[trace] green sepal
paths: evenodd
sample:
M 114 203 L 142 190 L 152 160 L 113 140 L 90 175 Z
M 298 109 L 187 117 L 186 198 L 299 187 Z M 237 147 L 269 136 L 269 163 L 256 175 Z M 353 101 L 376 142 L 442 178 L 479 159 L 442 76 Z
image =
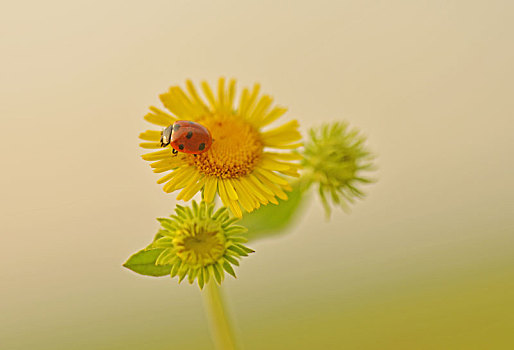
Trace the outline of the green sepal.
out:
M 223 264 L 223 266 L 224 270 L 234 277 L 236 278 L 236 276 L 235 272 L 230 264 L 226 261 Z
M 236 266 L 239 266 L 239 261 L 233 257 L 229 255 L 225 255 L 224 258 L 227 261 L 232 264 Z
M 155 242 L 159 239 L 165 236 L 163 235 L 162 231 L 164 230 L 159 230 L 155 235 L 152 242 L 143 249 L 146 250 L 150 250 L 155 248 L 154 246 L 154 242 Z
M 189 267 L 187 264 L 183 263 L 179 269 L 178 274 L 179 279 L 179 283 L 183 281 L 189 271 L 190 268 Z
M 157 219 L 160 223 L 162 227 L 166 229 L 161 231 L 165 231 L 167 230 L 173 232 L 177 229 L 176 228 L 173 221 L 171 219 L 165 218 L 157 218 Z
M 298 183 L 293 185 L 293 191 L 288 193 L 288 200 L 278 200 L 278 205 L 272 204 L 265 205 L 250 213 L 245 214 L 238 224 L 249 229 L 245 235 L 250 241 L 261 238 L 274 236 L 283 232 L 292 222 L 299 210 L 306 194 L 303 187 Z
M 188 274 L 188 280 L 190 284 L 192 284 L 197 276 L 200 268 L 193 268 L 195 269 L 191 269 Z
M 178 272 L 182 264 L 182 263 L 179 259 L 179 262 L 175 263 L 172 267 L 170 274 L 172 278 L 178 275 Z
M 239 247 L 235 245 L 232 245 L 227 248 L 227 249 L 237 253 L 240 256 L 248 256 L 248 253 L 244 252 L 246 251 L 244 250 Z
M 222 280 L 222 273 L 216 264 L 212 264 L 214 265 L 211 265 L 214 273 L 214 276 L 218 284 L 221 284 Z
M 254 250 L 247 247 L 241 244 L 236 243 L 235 246 L 236 246 L 244 251 L 249 254 L 255 252 Z
M 203 290 L 204 282 L 204 268 L 202 267 L 199 272 L 198 275 L 198 284 L 201 290 L 202 288 Z
M 144 249 L 132 255 L 123 265 L 125 267 L 139 274 L 147 276 L 158 277 L 169 275 L 171 271 L 171 265 L 156 266 L 155 263 L 157 259 L 164 249 Z

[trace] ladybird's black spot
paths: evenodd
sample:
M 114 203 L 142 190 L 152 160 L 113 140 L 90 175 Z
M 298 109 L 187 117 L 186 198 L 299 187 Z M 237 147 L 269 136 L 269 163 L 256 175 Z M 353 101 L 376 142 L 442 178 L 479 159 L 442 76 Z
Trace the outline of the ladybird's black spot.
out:
M 179 147 L 180 150 L 183 150 L 184 149 L 184 145 L 182 144 L 180 144 Z
M 191 131 L 189 131 L 186 136 L 189 140 L 193 135 L 193 132 Z
M 199 148 L 200 151 L 205 149 L 205 143 L 200 143 Z
M 180 127 L 180 125 L 175 123 L 173 126 L 173 131 L 177 131 Z

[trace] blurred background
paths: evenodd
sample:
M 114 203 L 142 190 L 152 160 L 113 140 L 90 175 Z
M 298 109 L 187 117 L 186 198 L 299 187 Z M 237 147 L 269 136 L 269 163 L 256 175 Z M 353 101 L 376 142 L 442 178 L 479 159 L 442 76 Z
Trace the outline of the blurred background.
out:
M 155 218 L 172 212 L 175 195 L 165 195 L 148 165 L 140 157 L 137 135 L 149 125 L 142 119 L 150 105 L 161 106 L 157 95 L 188 78 L 213 82 L 221 75 L 238 79 L 239 89 L 259 81 L 263 91 L 274 96 L 276 103 L 290 107 L 287 117 L 300 120 L 303 132 L 323 121 L 347 120 L 367 134 L 370 148 L 378 155 L 377 183 L 366 188 L 369 197 L 355 206 L 350 216 L 337 210 L 328 222 L 315 196 L 288 234 L 248 244 L 258 252 L 243 261 L 236 280 L 228 279 L 223 287 L 245 349 L 514 349 L 514 176 L 513 23 L 514 4 L 510 1 L 194 1 L 53 1 L 3 2 L 0 6 L 0 114 L 2 165 L 0 175 L 0 349 L 212 349 L 199 288 L 165 278 L 145 278 L 121 267 L 127 257 L 147 244 L 159 226 Z

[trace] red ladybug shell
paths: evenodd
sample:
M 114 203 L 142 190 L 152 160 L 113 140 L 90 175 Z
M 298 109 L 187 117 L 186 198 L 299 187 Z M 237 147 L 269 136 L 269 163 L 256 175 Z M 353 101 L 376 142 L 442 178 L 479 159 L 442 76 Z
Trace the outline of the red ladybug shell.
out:
M 180 152 L 192 154 L 200 154 L 206 152 L 211 147 L 212 141 L 211 135 L 208 129 L 202 125 L 191 121 L 179 120 L 174 123 L 170 143 L 174 149 Z

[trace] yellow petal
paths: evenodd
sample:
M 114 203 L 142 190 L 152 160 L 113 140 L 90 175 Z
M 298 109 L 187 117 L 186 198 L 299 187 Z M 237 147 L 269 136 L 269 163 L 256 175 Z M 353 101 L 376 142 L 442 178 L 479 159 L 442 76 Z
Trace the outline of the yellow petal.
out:
M 224 206 L 228 207 L 229 205 L 230 199 L 227 194 L 225 188 L 224 183 L 222 179 L 219 179 L 218 184 L 218 191 L 221 199 L 224 205 Z
M 173 156 L 170 150 L 171 149 L 164 149 L 159 151 L 145 154 L 143 155 L 142 156 L 143 159 L 149 161 L 161 160 L 163 159 L 170 158 Z
M 160 143 L 152 142 L 146 142 L 144 143 L 140 143 L 139 146 L 146 149 L 157 149 L 161 148 L 161 144 Z
M 180 179 L 175 178 L 176 182 L 175 187 L 174 185 L 174 190 L 177 190 L 184 187 L 191 181 L 191 177 L 198 175 L 200 175 L 195 167 L 189 167 L 188 170 L 188 172 Z
M 158 184 L 160 184 L 164 183 L 168 181 L 175 176 L 176 176 L 177 172 L 175 171 L 172 172 L 164 176 L 157 181 Z
M 160 140 L 162 133 L 161 131 L 152 130 L 148 130 L 138 136 L 140 137 L 139 138 L 146 141 L 160 141 Z
M 166 127 L 172 124 L 176 121 L 176 119 L 170 115 L 162 111 L 155 107 L 151 106 L 150 109 L 153 112 L 146 115 L 145 115 L 144 119 L 154 124 L 161 126 Z
M 237 192 L 238 192 L 239 200 L 244 209 L 248 212 L 254 211 L 253 210 L 255 206 L 253 203 L 253 200 L 241 184 L 239 179 L 232 179 L 233 185 Z
M 202 174 L 197 173 L 197 175 L 193 176 L 186 186 L 183 189 L 177 196 L 177 200 L 181 199 L 185 201 L 189 201 L 196 193 L 198 193 L 203 186 L 205 182 L 205 178 L 200 175 Z
M 284 132 L 285 131 L 289 131 L 290 129 L 295 130 L 299 127 L 299 124 L 297 120 L 292 120 L 288 122 L 270 130 L 263 133 L 264 136 L 272 136 L 280 134 Z
M 238 218 L 242 218 L 242 212 L 240 207 L 237 201 L 230 201 L 229 203 L 229 207 L 234 215 Z
M 220 197 L 222 201 L 226 207 L 229 207 L 232 212 L 236 217 L 241 218 L 242 216 L 242 212 L 240 207 L 237 202 L 238 201 L 231 200 L 226 191 L 225 183 L 223 180 L 219 180 L 221 181 L 218 181 L 218 189 Z
M 202 89 L 212 108 L 214 111 L 216 108 L 216 104 L 214 96 L 212 91 L 208 83 L 204 81 L 202 83 Z
M 225 79 L 224 77 L 220 77 L 218 81 L 218 109 L 223 110 L 224 103 L 225 99 L 225 90 L 224 92 L 225 86 Z
M 194 118 L 194 110 L 192 106 L 191 102 L 179 86 L 175 86 L 170 88 L 169 92 L 160 95 L 160 99 L 164 106 L 180 119 L 190 119 Z
M 289 176 L 295 177 L 299 177 L 300 175 L 296 169 L 291 168 L 287 170 L 284 170 L 278 171 L 282 174 Z
M 183 184 L 184 180 L 187 182 L 192 174 L 196 169 L 195 168 L 188 165 L 184 165 L 184 166 L 174 171 L 175 172 L 177 173 L 163 188 L 164 191 L 168 193 L 172 192 L 175 190 L 183 187 L 182 182 Z
M 184 181 L 186 183 L 183 189 L 178 195 L 176 199 L 178 200 L 182 199 L 183 194 L 186 192 L 188 188 L 196 183 L 200 177 L 201 176 L 200 173 L 196 172 L 190 177 L 188 178 Z
M 287 112 L 287 108 L 276 106 L 278 107 L 274 107 L 259 123 L 259 127 L 263 127 L 270 124 L 279 118 Z
M 267 147 L 270 147 L 280 149 L 295 149 L 302 146 L 304 144 L 300 143 L 295 143 L 287 144 L 277 143 L 275 144 L 266 144 Z
M 246 176 L 245 178 L 241 178 L 241 183 L 247 191 L 261 203 L 263 204 L 267 204 L 269 202 L 268 201 L 264 193 L 261 192 L 259 188 L 254 185 Z
M 171 157 L 163 160 L 155 161 L 149 165 L 153 168 L 158 168 L 167 167 L 171 165 L 176 167 L 180 166 L 184 164 L 184 161 L 178 157 Z
M 263 95 L 254 110 L 251 114 L 249 118 L 250 119 L 255 122 L 257 122 L 262 119 L 264 115 L 267 111 L 271 105 L 273 100 L 270 96 L 266 95 Z
M 217 178 L 215 177 L 207 177 L 204 192 L 204 200 L 208 203 L 212 202 L 216 193 L 217 185 Z
M 183 200 L 186 201 L 192 200 L 190 199 L 199 192 L 201 191 L 205 184 L 205 177 L 202 177 L 198 182 L 190 187 L 189 191 L 185 194 L 184 195 Z
M 153 172 L 156 173 L 160 173 L 175 169 L 178 166 L 172 165 L 167 165 L 169 166 L 165 166 L 153 169 Z
M 281 153 L 269 152 L 265 152 L 264 155 L 265 157 L 269 157 L 273 159 L 288 160 L 302 160 L 303 158 L 303 156 L 301 154 L 297 153 Z
M 238 109 L 237 114 L 238 115 L 242 116 L 242 113 L 244 109 L 246 106 L 249 96 L 249 90 L 246 88 L 244 88 L 242 93 L 241 96 L 239 105 Z
M 250 113 L 251 113 L 253 109 L 253 105 L 257 97 L 260 90 L 260 84 L 256 83 L 257 84 L 254 84 L 253 90 L 251 94 L 246 102 L 244 106 L 242 106 L 241 114 L 240 114 L 242 118 L 247 118 Z
M 277 185 L 264 176 L 260 174 L 256 174 L 256 176 L 262 183 L 273 191 L 275 195 L 281 199 L 286 200 L 288 198 L 286 193 Z
M 288 170 L 290 169 L 290 165 L 287 163 L 279 162 L 271 159 L 264 156 L 259 164 L 262 168 L 275 171 L 279 171 Z
M 230 112 L 231 110 L 232 112 L 233 101 L 234 103 L 235 91 L 236 83 L 235 79 L 231 79 L 229 83 L 228 93 L 228 97 L 226 105 L 226 110 Z
M 258 167 L 253 171 L 265 177 L 274 183 L 281 185 L 286 185 L 289 183 L 285 179 L 268 170 L 264 169 Z
M 197 110 L 202 110 L 206 112 L 210 111 L 209 110 L 207 106 L 204 102 L 200 97 L 194 85 L 191 80 L 187 80 L 186 83 L 188 91 L 192 98 L 195 103 Z
M 251 173 L 248 177 L 248 179 L 258 187 L 261 191 L 261 192 L 266 193 L 273 196 L 274 195 L 272 191 L 268 188 L 261 182 L 252 174 Z
M 301 134 L 298 132 L 288 132 L 290 133 L 286 133 L 272 137 L 263 137 L 262 140 L 265 145 L 266 146 L 270 147 L 274 147 L 276 145 L 278 146 L 292 143 L 293 142 L 301 140 Z
M 231 200 L 237 200 L 238 198 L 238 196 L 232 185 L 230 181 L 230 179 L 224 179 L 220 180 L 222 181 L 224 185 L 227 192 L 227 194 Z

